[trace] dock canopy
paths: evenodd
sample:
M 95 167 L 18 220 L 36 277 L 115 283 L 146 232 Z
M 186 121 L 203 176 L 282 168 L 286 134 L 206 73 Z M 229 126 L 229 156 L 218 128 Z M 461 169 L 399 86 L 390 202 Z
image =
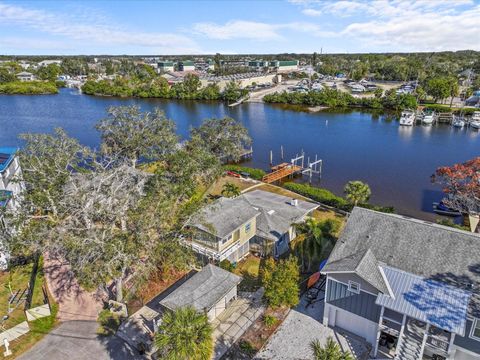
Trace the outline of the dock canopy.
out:
M 382 269 L 394 294 L 394 298 L 385 294 L 379 293 L 376 300 L 377 305 L 399 312 L 416 319 L 430 324 L 442 329 L 464 336 L 468 307 L 472 293 L 444 283 L 434 280 L 411 274 L 388 266 L 383 266 Z

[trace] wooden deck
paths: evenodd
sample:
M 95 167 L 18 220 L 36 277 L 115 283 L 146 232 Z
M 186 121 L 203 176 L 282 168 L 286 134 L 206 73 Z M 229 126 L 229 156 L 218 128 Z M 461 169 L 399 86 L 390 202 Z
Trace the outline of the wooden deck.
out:
M 270 173 L 265 175 L 262 179 L 263 182 L 268 183 L 272 183 L 293 174 L 301 171 L 303 169 L 299 166 L 293 165 L 288 164 L 280 167 L 280 165 L 284 165 L 282 164 L 272 168 L 272 170 L 275 170 Z

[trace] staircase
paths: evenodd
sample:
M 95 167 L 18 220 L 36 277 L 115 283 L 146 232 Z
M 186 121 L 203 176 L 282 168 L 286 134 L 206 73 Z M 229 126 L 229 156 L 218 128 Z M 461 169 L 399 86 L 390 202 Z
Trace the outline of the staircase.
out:
M 426 331 L 426 324 L 422 324 L 415 321 L 416 320 L 409 319 L 406 324 L 403 332 L 400 337 L 396 354 L 394 360 L 421 360 L 423 355 L 423 342 L 425 335 Z

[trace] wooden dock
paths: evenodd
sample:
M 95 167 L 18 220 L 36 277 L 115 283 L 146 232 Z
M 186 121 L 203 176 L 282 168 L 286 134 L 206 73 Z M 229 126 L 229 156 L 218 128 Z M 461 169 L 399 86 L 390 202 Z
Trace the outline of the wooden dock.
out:
M 263 182 L 268 183 L 272 183 L 294 174 L 302 171 L 302 167 L 300 166 L 284 163 L 279 165 L 272 167 L 272 172 L 268 174 L 265 175 L 262 179 Z

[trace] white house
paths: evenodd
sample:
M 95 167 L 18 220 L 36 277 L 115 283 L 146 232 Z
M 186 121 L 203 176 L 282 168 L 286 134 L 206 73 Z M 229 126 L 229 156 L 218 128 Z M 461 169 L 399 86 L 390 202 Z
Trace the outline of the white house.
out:
M 29 72 L 19 72 L 21 73 L 17 73 L 16 76 L 17 79 L 22 82 L 31 81 L 35 80 L 35 75 Z

